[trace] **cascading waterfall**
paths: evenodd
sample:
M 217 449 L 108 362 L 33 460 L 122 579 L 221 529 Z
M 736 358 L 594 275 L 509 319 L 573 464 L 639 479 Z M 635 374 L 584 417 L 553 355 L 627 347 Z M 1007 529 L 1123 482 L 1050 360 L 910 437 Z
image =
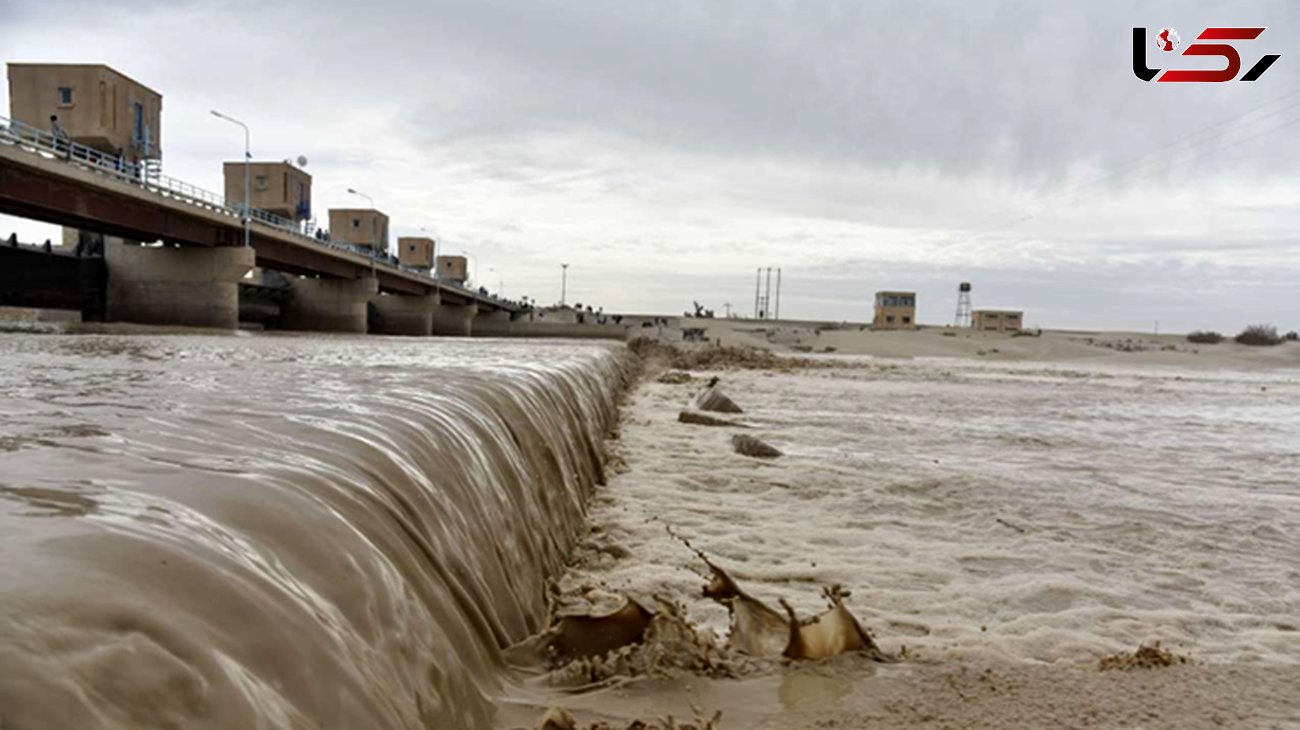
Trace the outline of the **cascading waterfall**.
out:
M 0 344 L 0 668 L 0 725 L 7 728 L 158 727 L 480 728 L 492 724 L 492 699 L 509 679 L 499 649 L 538 630 L 544 620 L 546 582 L 559 567 L 583 518 L 585 501 L 601 477 L 604 439 L 617 418 L 617 399 L 629 376 L 626 351 L 609 345 L 299 337 L 11 336 Z

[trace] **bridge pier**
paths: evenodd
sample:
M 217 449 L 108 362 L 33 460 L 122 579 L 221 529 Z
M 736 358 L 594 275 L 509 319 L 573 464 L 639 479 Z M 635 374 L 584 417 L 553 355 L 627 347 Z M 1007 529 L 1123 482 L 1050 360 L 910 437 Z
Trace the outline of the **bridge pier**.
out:
M 439 303 L 432 309 L 432 334 L 440 336 L 470 336 L 473 332 L 473 325 L 477 311 L 477 304 L 473 303 L 462 305 Z
M 279 328 L 289 330 L 345 332 L 363 334 L 367 333 L 368 303 L 378 292 L 377 280 L 372 276 L 357 279 L 293 278 L 289 279 L 292 294 L 282 306 Z
M 107 275 L 105 298 L 105 320 L 137 323 L 237 329 L 239 311 L 238 281 L 255 265 L 254 249 L 238 247 L 148 247 L 107 237 L 104 250 Z
M 373 309 L 371 332 L 377 334 L 419 336 L 430 336 L 433 332 L 434 310 L 439 306 L 437 295 L 416 296 L 408 295 L 384 294 L 372 298 L 369 303 Z
M 478 313 L 474 320 L 473 329 L 473 336 L 494 337 L 506 337 L 512 334 L 510 311 L 497 309 L 499 310 L 483 311 Z

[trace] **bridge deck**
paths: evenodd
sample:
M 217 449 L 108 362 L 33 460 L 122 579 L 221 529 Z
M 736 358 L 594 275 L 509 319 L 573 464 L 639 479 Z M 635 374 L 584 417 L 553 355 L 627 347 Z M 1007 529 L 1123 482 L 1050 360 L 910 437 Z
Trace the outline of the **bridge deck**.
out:
M 238 246 L 243 244 L 242 211 L 227 206 L 212 193 L 169 179 L 162 183 L 127 175 L 96 160 L 58 152 L 38 141 L 11 132 L 0 118 L 0 212 L 41 221 L 142 241 L 161 240 L 186 246 Z M 258 265 L 291 273 L 343 278 L 359 278 L 374 273 L 381 291 L 417 295 L 437 293 L 448 303 L 477 303 L 482 310 L 519 310 L 516 304 L 432 278 L 428 275 L 284 228 L 253 217 L 250 237 Z

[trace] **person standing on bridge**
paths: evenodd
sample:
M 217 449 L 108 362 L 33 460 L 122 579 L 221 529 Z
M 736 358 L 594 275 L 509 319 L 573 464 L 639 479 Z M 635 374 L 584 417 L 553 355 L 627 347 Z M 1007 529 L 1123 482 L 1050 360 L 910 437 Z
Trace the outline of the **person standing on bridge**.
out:
M 54 145 L 56 152 L 62 152 L 67 159 L 71 159 L 71 141 L 69 136 L 59 122 L 57 115 L 50 115 L 51 132 L 54 139 Z

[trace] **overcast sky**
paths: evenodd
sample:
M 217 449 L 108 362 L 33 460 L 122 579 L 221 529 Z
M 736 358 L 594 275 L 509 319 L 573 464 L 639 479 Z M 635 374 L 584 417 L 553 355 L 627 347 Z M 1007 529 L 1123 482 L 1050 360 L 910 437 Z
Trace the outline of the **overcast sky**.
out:
M 1256 321 L 1300 329 L 1300 2 L 1054 3 L 742 1 L 478 0 L 255 2 L 0 0 L 0 55 L 7 61 L 105 62 L 163 93 L 164 172 L 220 191 L 220 161 L 242 155 L 242 132 L 208 114 L 213 107 L 251 124 L 255 158 L 309 157 L 317 212 L 364 202 L 345 193 L 352 186 L 374 197 L 400 234 L 435 231 L 449 252 L 472 252 L 484 285 L 548 302 L 559 299 L 560 261 L 570 262 L 569 297 L 617 311 L 681 312 L 693 301 L 752 314 L 756 267 L 781 267 L 784 317 L 864 320 L 876 289 L 916 289 L 921 322 L 950 322 L 959 280 L 973 281 L 975 306 L 1024 308 L 1030 326 L 1182 330 L 1207 327 L 1231 331 Z M 1212 84 L 1145 84 L 1131 73 L 1131 27 L 1148 27 L 1150 66 L 1212 68 L 1218 59 L 1189 59 L 1155 49 L 1154 33 L 1174 26 L 1186 46 L 1208 25 L 1269 27 L 1258 41 L 1239 43 L 1245 69 L 1266 52 L 1283 56 L 1258 82 Z M 0 233 L 45 238 L 47 228 L 0 218 Z

